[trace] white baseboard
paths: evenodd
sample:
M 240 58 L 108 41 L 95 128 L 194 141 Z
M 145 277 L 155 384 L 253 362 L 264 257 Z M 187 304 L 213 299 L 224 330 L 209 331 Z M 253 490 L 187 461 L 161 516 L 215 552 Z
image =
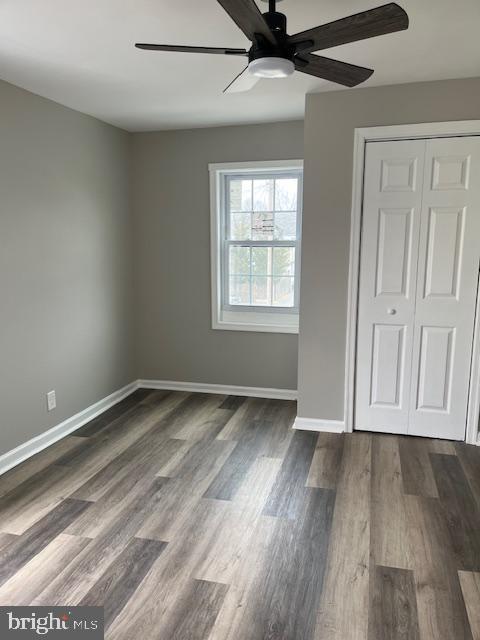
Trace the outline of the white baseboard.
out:
M 158 380 L 139 380 L 137 385 L 141 388 L 152 389 L 171 390 L 208 393 L 226 395 L 256 397 L 274 399 L 297 400 L 297 390 L 255 387 L 233 386 L 227 385 L 185 382 Z
M 59 440 L 75 431 L 125 398 L 139 388 L 174 390 L 228 395 L 258 397 L 277 399 L 296 400 L 298 391 L 293 390 L 208 384 L 155 380 L 137 380 L 106 397 L 43 433 L 20 445 L 14 449 L 0 456 L 0 475 L 6 472 Z
M 312 431 L 319 432 L 342 433 L 345 431 L 345 423 L 342 421 L 307 418 L 303 418 L 297 416 L 293 425 L 293 429 Z
M 135 381 L 95 403 L 87 408 L 64 421 L 43 433 L 20 445 L 14 449 L 0 456 L 0 475 L 68 435 L 81 427 L 125 398 L 138 388 L 138 381 Z

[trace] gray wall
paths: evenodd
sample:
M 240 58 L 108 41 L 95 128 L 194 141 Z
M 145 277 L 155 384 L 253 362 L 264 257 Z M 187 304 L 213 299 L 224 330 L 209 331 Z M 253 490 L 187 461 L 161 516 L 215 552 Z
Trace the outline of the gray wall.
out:
M 134 380 L 131 352 L 131 270 L 129 198 L 129 134 L 0 81 L 0 454 L 13 448 Z M 47 414 L 45 393 L 53 388 L 57 393 L 57 409 Z
M 304 417 L 343 420 L 343 410 L 347 296 L 354 128 L 359 127 L 456 120 L 480 119 L 480 78 L 402 85 L 318 94 L 307 96 L 305 124 L 305 174 L 299 360 L 299 401 L 298 414 Z
M 288 122 L 268 125 L 227 127 L 140 134 L 133 135 L 133 206 L 135 225 L 136 302 L 137 322 L 136 339 L 139 377 L 143 378 L 297 389 L 297 335 L 211 330 L 210 247 L 209 163 L 220 162 L 303 158 L 303 122 Z
M 301 122 L 136 134 L 129 134 L 0 81 L 0 454 L 32 438 L 136 378 L 146 378 L 296 389 L 297 385 L 297 337 L 293 335 L 211 330 L 208 162 L 305 158 L 305 178 L 299 366 L 299 416 L 329 419 L 343 419 L 344 364 L 353 137 L 354 127 L 480 118 L 480 79 L 382 87 L 307 96 L 305 131 Z M 57 392 L 58 409 L 47 414 L 45 393 L 54 388 Z

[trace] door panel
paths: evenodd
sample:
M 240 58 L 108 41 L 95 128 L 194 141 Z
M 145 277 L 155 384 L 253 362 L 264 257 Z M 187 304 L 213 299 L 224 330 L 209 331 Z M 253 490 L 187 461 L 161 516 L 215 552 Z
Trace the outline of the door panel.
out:
M 382 159 L 381 164 L 381 183 L 380 192 L 412 192 L 416 191 L 418 172 L 417 161 L 417 157 L 408 155 L 406 157 L 394 156 Z
M 371 407 L 399 408 L 401 399 L 401 387 L 404 376 L 405 327 L 396 325 L 374 325 L 372 365 Z
M 421 327 L 420 348 L 418 396 L 416 408 L 419 410 L 448 412 L 450 407 L 452 375 L 452 365 L 455 342 L 455 329 L 451 327 L 425 327 Z
M 400 141 L 393 146 L 391 142 L 367 144 L 364 189 L 364 207 L 362 227 L 362 246 L 360 272 L 357 356 L 355 428 L 400 433 L 405 432 L 408 426 L 409 394 L 411 383 L 411 359 L 413 343 L 413 321 L 416 292 L 418 244 L 420 221 L 422 186 L 424 174 L 425 141 Z
M 379 209 L 379 230 L 377 250 L 377 274 L 376 279 L 377 285 L 376 296 L 384 295 L 391 296 L 397 295 L 406 296 L 410 262 L 411 228 L 412 209 Z
M 429 212 L 424 292 L 425 299 L 432 296 L 441 297 L 457 297 L 459 284 L 460 266 L 462 259 L 462 252 L 464 244 L 464 228 L 465 208 L 431 208 Z
M 468 151 L 465 155 L 447 156 L 438 155 L 432 158 L 432 181 L 431 188 L 433 191 L 444 190 L 467 190 L 469 187 L 470 155 Z M 451 141 L 456 139 L 448 139 L 447 144 Z M 439 142 L 443 144 L 444 140 Z
M 421 218 L 417 296 L 415 311 L 413 361 L 420 364 L 412 369 L 409 434 L 463 440 L 465 432 L 479 264 L 480 226 L 480 137 L 427 140 L 426 146 L 424 188 Z

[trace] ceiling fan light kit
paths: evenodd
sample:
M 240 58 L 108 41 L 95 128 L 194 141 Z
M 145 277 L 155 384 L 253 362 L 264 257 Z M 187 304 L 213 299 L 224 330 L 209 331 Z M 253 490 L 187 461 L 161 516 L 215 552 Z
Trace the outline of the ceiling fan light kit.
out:
M 292 35 L 287 34 L 287 17 L 276 10 L 276 3 L 282 0 L 262 0 L 269 3 L 269 10 L 262 14 L 254 0 L 216 0 L 252 43 L 251 49 L 213 47 L 203 47 L 137 43 L 136 47 L 143 50 L 195 53 L 204 53 L 248 57 L 248 66 L 223 90 L 228 93 L 249 90 L 261 78 L 285 78 L 297 71 L 352 88 L 366 80 L 374 73 L 371 69 L 312 54 L 315 52 L 364 39 L 396 32 L 407 29 L 409 24 L 408 15 L 398 4 L 391 3 Z
M 260 78 L 284 78 L 293 74 L 295 70 L 295 66 L 292 61 L 281 57 L 271 56 L 273 57 L 265 57 L 252 60 L 248 65 L 248 69 L 251 74 Z

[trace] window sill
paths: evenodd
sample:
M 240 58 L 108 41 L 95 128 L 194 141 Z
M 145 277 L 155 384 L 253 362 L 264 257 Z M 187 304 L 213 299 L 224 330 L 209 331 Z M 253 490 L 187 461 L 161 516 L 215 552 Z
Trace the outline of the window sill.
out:
M 278 333 L 293 334 L 298 334 L 299 330 L 299 318 L 298 314 L 267 313 L 223 311 L 218 318 L 214 319 L 212 329 L 225 330 Z

